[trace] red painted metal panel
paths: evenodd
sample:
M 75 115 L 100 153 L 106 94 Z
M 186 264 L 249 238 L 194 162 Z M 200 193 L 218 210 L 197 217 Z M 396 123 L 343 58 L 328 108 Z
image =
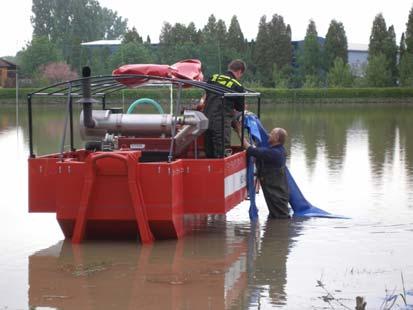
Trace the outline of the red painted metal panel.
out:
M 56 158 L 30 158 L 28 162 L 29 176 L 29 212 L 56 212 L 55 195 L 55 191 L 57 171 Z
M 76 243 L 84 237 L 93 238 L 107 236 L 115 238 L 136 238 L 140 226 L 135 224 L 145 218 L 156 239 L 171 238 L 178 238 L 185 233 L 184 214 L 224 214 L 243 200 L 247 193 L 240 180 L 246 168 L 245 151 L 223 159 L 182 159 L 171 162 L 142 163 L 138 161 L 140 151 L 121 151 L 88 153 L 80 151 L 67 153 L 63 162 L 59 161 L 56 155 L 29 160 L 29 195 L 31 212 L 56 212 L 59 223 L 66 237 L 74 237 Z M 74 231 L 77 226 L 77 233 L 73 235 Z

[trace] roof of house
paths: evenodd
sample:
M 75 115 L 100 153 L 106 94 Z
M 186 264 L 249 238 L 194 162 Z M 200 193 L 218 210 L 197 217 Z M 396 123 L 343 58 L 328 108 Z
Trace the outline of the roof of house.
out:
M 359 51 L 368 52 L 368 44 L 351 43 L 348 43 L 348 50 L 351 51 Z
M 99 40 L 95 41 L 85 42 L 81 43 L 82 46 L 104 46 L 119 45 L 121 44 L 121 40 Z
M 2 58 L 0 58 L 0 68 L 5 68 L 16 69 L 17 65 L 13 63 Z

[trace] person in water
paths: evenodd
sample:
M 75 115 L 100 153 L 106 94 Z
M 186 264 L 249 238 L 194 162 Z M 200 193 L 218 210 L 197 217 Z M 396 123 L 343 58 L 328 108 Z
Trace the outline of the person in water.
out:
M 205 150 L 207 158 L 220 158 L 230 153 L 231 124 L 234 114 L 234 109 L 237 111 L 242 111 L 244 107 L 244 97 L 225 98 L 223 106 L 221 96 L 207 91 L 205 96 L 200 100 L 205 102 L 204 103 L 203 111 L 209 121 L 208 128 L 205 133 Z M 239 81 L 243 75 L 246 69 L 245 63 L 241 59 L 237 59 L 230 62 L 228 66 L 228 71 L 224 74 L 213 74 L 207 82 L 209 84 L 222 86 L 238 93 L 244 93 L 244 88 Z M 222 123 L 224 127 L 222 130 Z
M 288 206 L 289 198 L 289 191 L 286 170 L 286 151 L 284 147 L 284 144 L 287 138 L 287 131 L 282 128 L 275 128 L 271 130 L 268 140 L 269 147 L 256 147 L 252 145 L 244 138 L 243 144 L 247 151 L 247 156 L 252 156 L 256 158 L 256 163 L 258 175 L 269 212 L 269 218 L 290 218 L 290 211 Z M 239 124 L 237 129 L 239 134 L 241 129 Z

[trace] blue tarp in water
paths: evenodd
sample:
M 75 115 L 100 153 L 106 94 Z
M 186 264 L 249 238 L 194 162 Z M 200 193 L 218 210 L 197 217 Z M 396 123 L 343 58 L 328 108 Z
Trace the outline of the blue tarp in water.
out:
M 287 167 L 286 167 L 289 190 L 290 191 L 289 202 L 294 213 L 293 216 L 314 217 L 339 218 L 344 218 L 346 217 L 331 214 L 314 206 L 306 200 Z M 250 141 L 260 146 L 268 147 L 268 133 L 262 125 L 257 116 L 251 113 L 247 113 L 245 116 L 245 123 L 244 121 L 245 128 L 250 132 Z M 256 219 L 258 216 L 258 211 L 255 200 L 256 188 L 254 180 L 254 160 L 251 156 L 248 158 L 247 177 L 247 186 L 250 202 L 249 215 L 251 219 Z

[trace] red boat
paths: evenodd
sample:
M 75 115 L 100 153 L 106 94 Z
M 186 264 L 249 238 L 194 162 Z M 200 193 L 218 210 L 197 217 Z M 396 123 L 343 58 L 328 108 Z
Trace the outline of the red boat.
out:
M 55 212 L 60 226 L 66 238 L 70 238 L 74 244 L 86 239 L 115 239 L 138 238 L 144 243 L 149 243 L 156 239 L 178 238 L 184 235 L 187 221 L 195 214 L 224 214 L 246 198 L 246 152 L 239 146 L 232 146 L 232 155 L 218 159 L 205 159 L 203 144 L 203 134 L 208 126 L 208 120 L 202 112 L 194 110 L 182 110 L 181 95 L 184 87 L 195 87 L 221 95 L 222 103 L 226 97 L 241 96 L 257 97 L 259 102 L 259 93 L 235 93 L 228 89 L 203 82 L 199 61 L 189 60 L 170 66 L 155 67 L 146 64 L 150 74 L 140 74 L 143 65 L 129 66 L 125 72 L 119 69 L 111 76 L 91 77 L 89 68 L 83 68 L 83 78 L 49 86 L 28 96 L 30 158 L 29 163 L 29 212 Z M 32 102 L 35 97 L 66 97 L 67 109 L 60 152 L 39 156 L 34 153 L 33 134 Z M 169 114 L 129 114 L 106 106 L 107 95 L 128 87 L 143 87 L 149 84 L 168 85 L 175 90 L 176 98 Z M 72 103 L 76 97 L 83 108 L 80 117 L 80 132 L 86 144 L 84 149 L 75 149 Z M 69 129 L 70 150 L 64 151 L 66 129 Z

